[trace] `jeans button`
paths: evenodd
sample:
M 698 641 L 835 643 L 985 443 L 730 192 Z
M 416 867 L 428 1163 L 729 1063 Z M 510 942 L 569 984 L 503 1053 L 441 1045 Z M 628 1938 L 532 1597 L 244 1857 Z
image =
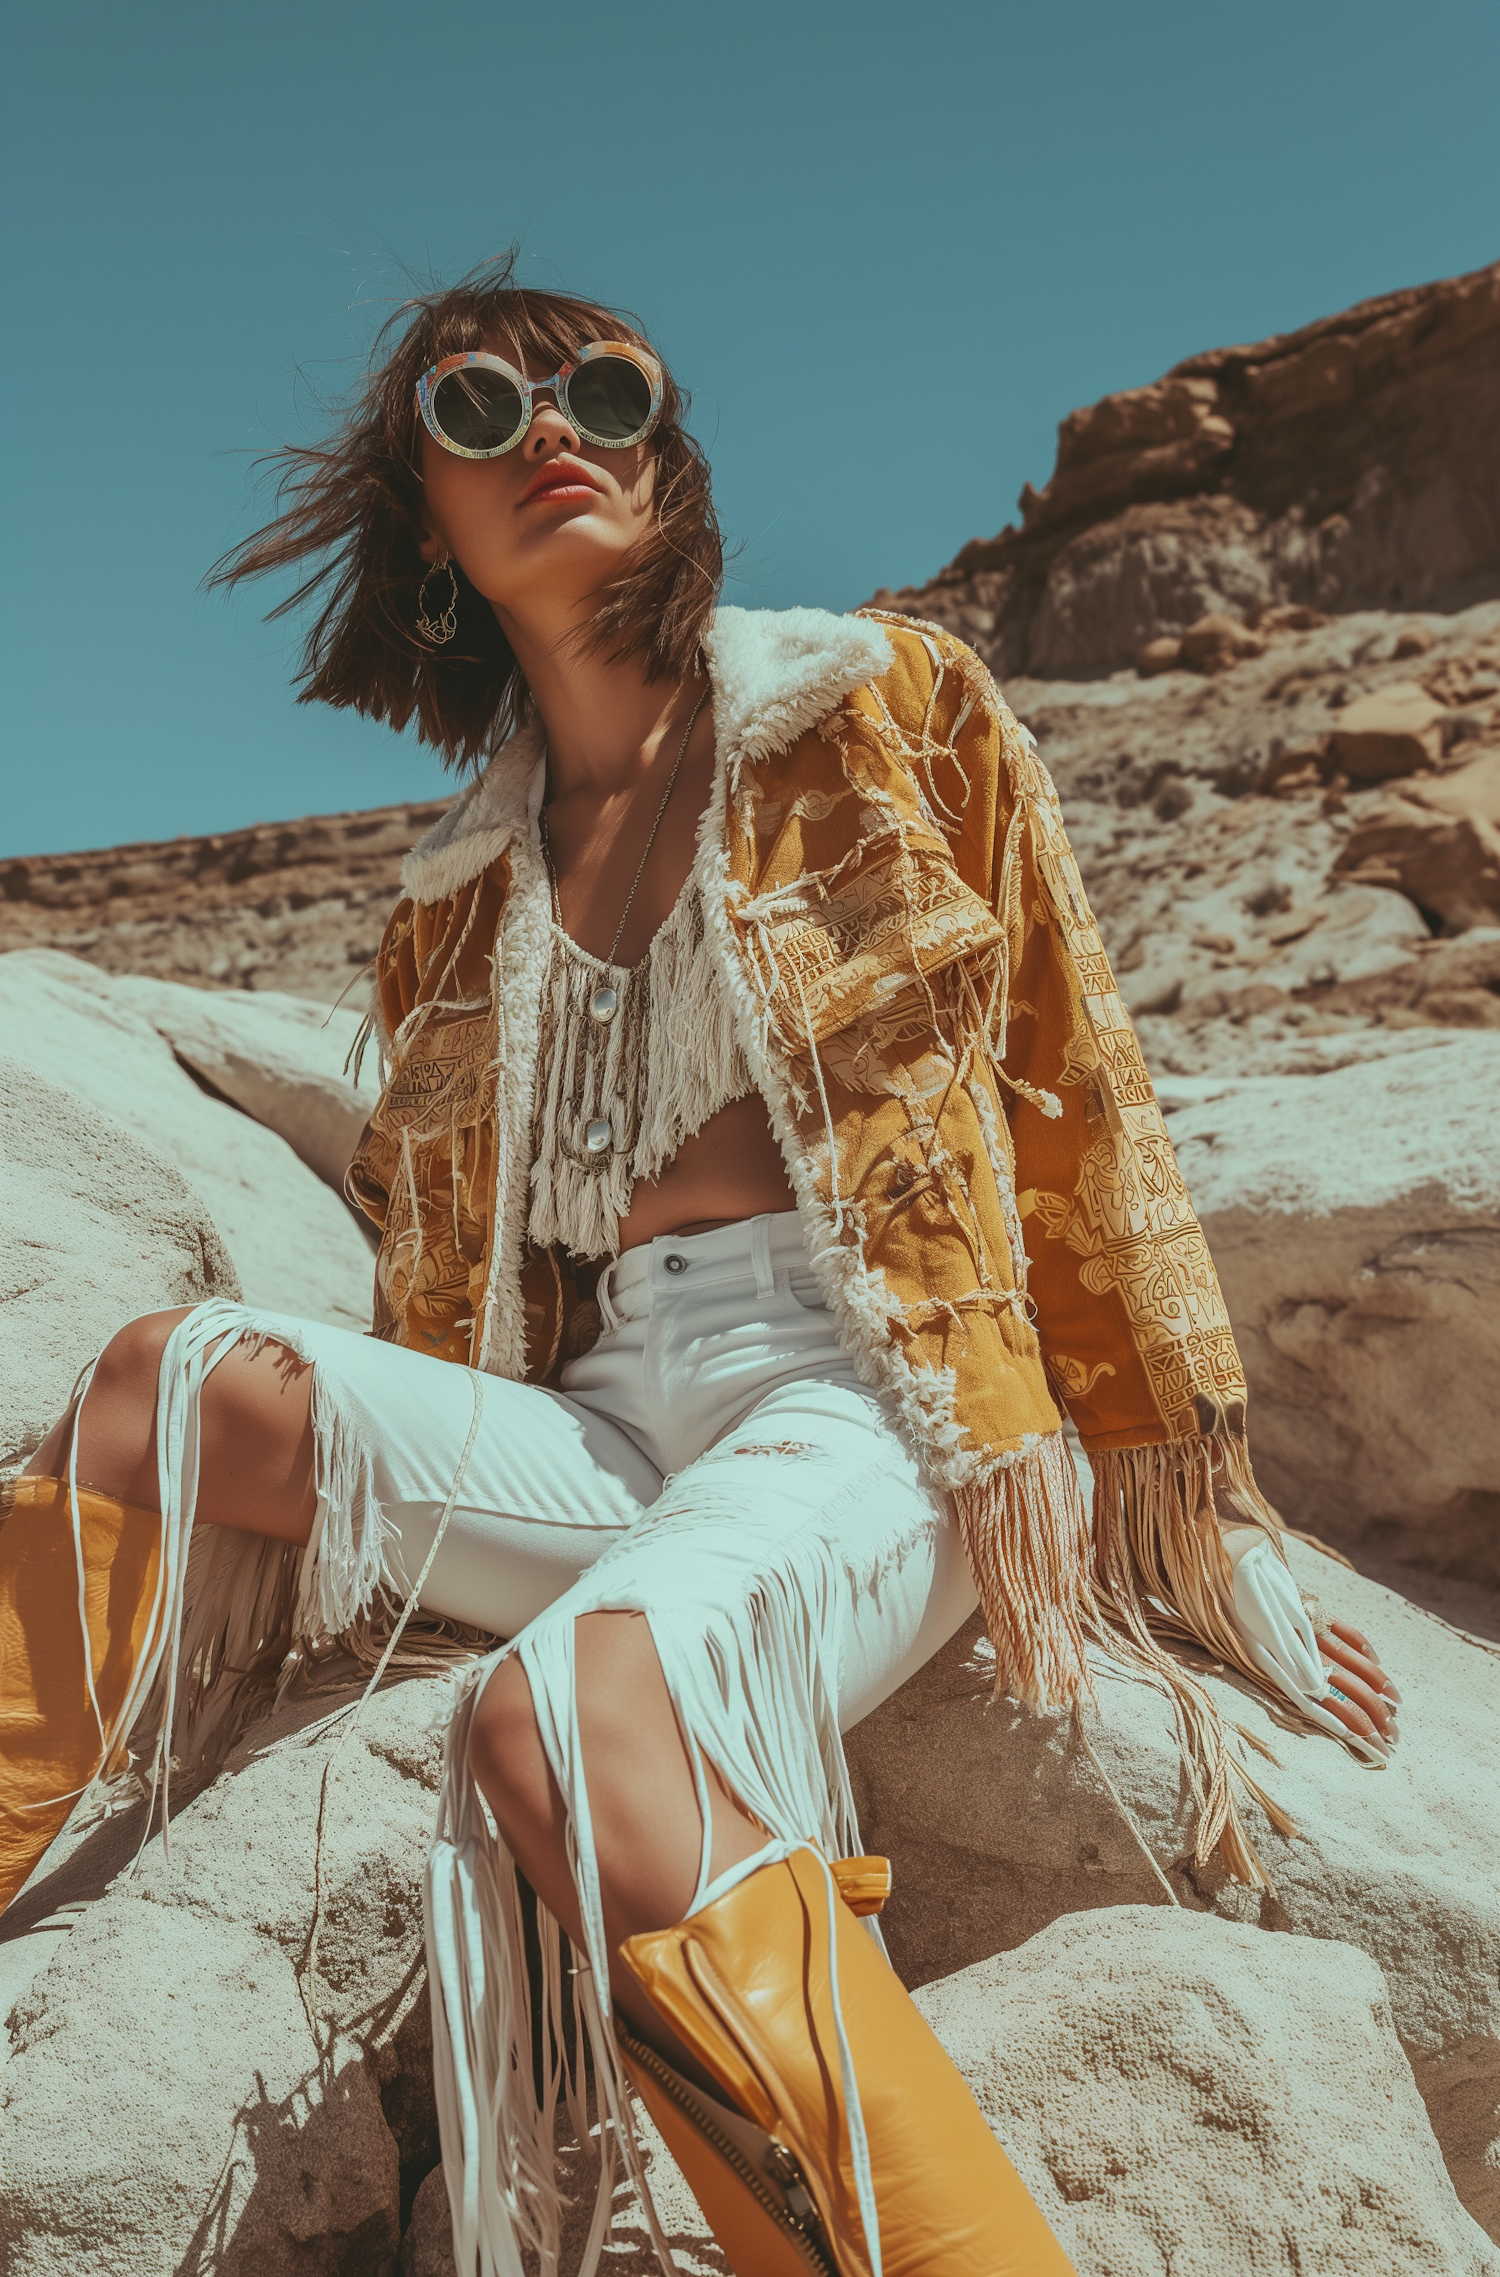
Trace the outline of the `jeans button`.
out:
M 679 1274 L 688 1270 L 688 1260 L 679 1254 L 671 1253 L 666 1256 L 664 1260 L 665 1271 L 675 1274 Z

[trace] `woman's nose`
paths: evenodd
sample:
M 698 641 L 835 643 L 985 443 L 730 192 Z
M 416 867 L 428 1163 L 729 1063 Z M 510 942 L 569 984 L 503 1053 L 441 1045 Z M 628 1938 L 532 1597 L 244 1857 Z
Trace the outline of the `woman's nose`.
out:
M 540 457 L 557 448 L 569 448 L 576 451 L 581 447 L 579 435 L 557 402 L 554 394 L 550 391 L 534 396 L 531 422 L 525 440 L 527 454 Z

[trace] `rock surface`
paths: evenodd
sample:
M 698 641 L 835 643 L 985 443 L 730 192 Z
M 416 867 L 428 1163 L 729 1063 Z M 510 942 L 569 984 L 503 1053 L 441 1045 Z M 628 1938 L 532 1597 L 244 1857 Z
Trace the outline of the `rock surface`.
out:
M 141 1311 L 240 1294 L 238 1277 L 201 1198 L 173 1164 L 131 1132 L 15 1059 L 0 1059 L 0 1475 L 19 1467 L 65 1406 L 79 1372 L 123 1322 Z
M 360 969 L 374 956 L 386 917 L 397 896 L 401 858 L 449 804 L 441 800 L 272 824 L 219 834 L 68 854 L 19 857 L 0 863 L 0 951 L 41 945 L 69 951 L 113 973 L 146 973 L 207 989 L 274 989 L 331 1004 L 360 979 Z
M 1059 1921 L 1023 1946 L 927 1987 L 918 2000 L 1080 2271 L 1091 2277 L 1270 2277 L 1316 2270 L 1320 2277 L 1366 2277 L 1373 2269 L 1434 2277 L 1492 2277 L 1500 2258 L 1456 2200 L 1396 2035 L 1380 1969 L 1345 1943 L 1287 1939 L 1162 1908 L 1125 1907 Z
M 150 1019 L 94 967 L 52 951 L 22 951 L 7 956 L 0 968 L 0 1048 L 127 1127 L 176 1164 L 202 1199 L 233 1260 L 249 1303 L 363 1331 L 369 1324 L 372 1282 L 371 1247 L 349 1207 L 297 1158 L 284 1138 L 203 1091 Z
M 1468 275 L 1369 301 L 1289 335 L 1194 356 L 1156 383 L 1110 396 L 1061 422 L 1055 475 L 1042 492 L 1022 491 L 1021 526 L 970 544 L 928 585 L 903 589 L 893 603 L 974 637 L 1001 674 L 1080 678 L 1132 664 L 1144 643 L 1182 634 L 1210 615 L 1242 620 L 1270 610 L 1457 609 L 1500 592 L 1500 421 L 1496 421 L 1500 318 L 1500 262 Z
M 1289 1735 L 1227 1685 L 1219 1692 L 1284 1758 L 1268 1778 L 1305 1828 L 1295 1844 L 1261 1834 L 1278 1895 L 1254 1901 L 1189 1868 L 1169 1712 L 1148 1689 L 1106 1677 L 1092 1744 L 1182 1899 L 1173 1912 L 1066 1719 L 987 1703 L 989 1663 L 971 1631 L 850 1736 L 865 1841 L 894 1855 L 889 1942 L 1086 2277 L 1123 2277 L 1174 2269 L 1500 2271 L 1453 2201 L 1500 2231 L 1497 1998 L 1500 1908 L 1489 1871 L 1500 1813 L 1500 1665 L 1438 1623 L 1296 1546 L 1299 1574 L 1377 1635 L 1403 1682 L 1405 1738 L 1390 1770 L 1367 1773 L 1327 1740 Z M 5 2245 L 18 2277 L 65 2267 L 70 2277 L 390 2276 L 406 2209 L 405 2277 L 448 2277 L 420 1958 L 419 1883 L 451 1680 L 411 1679 L 381 1693 L 345 1746 L 329 1790 L 316 2011 L 339 2026 L 332 2052 L 315 2047 L 297 1991 L 310 1931 L 318 1785 L 353 1688 L 334 1666 L 318 1695 L 286 1703 L 174 1819 L 170 1865 L 153 1839 L 133 1879 L 119 1876 L 139 1835 L 132 1815 L 63 1837 L 0 1931 L 0 1971 L 14 2005 L 0 2095 Z M 652 2150 L 666 2218 L 689 2272 L 722 2268 L 664 2151 Z M 622 2188 L 610 2270 L 647 2277 L 642 2219 Z M 584 2235 L 590 2175 L 569 2153 L 573 2243 Z M 1390 2027 L 1392 2015 L 1448 2158 L 1448 2181 Z M 1213 2218 L 1194 2231 L 1185 2210 L 1206 2201 Z M 1228 2236 L 1234 2256 L 1200 2260 Z
M 273 991 L 208 991 L 151 978 L 135 977 L 114 980 L 110 1000 L 142 1013 L 192 1073 L 257 1122 L 278 1134 L 319 1178 L 338 1191 L 378 1092 L 375 1049 L 362 1054 L 358 1079 L 349 1063 L 358 1046 L 363 1015 Z
M 974 1623 L 846 1741 L 864 1845 L 892 1857 L 896 1885 L 884 1918 L 892 1958 L 908 1983 L 926 1984 L 1021 1944 L 1061 1917 L 1107 1907 L 1167 1902 L 1140 1844 L 1147 1844 L 1182 1905 L 1258 1927 L 1354 1944 L 1384 1971 L 1397 2030 L 1413 2063 L 1460 2198 L 1485 2229 L 1500 2238 L 1500 1901 L 1492 1866 L 1500 1850 L 1500 1655 L 1296 1541 L 1290 1558 L 1301 1585 L 1372 1638 L 1402 1691 L 1401 1740 L 1387 1767 L 1367 1770 L 1334 1741 L 1284 1729 L 1273 1711 L 1229 1679 L 1205 1677 L 1229 1723 L 1243 1725 L 1274 1752 L 1275 1769 L 1247 1749 L 1245 1761 L 1300 1829 L 1295 1840 L 1280 1838 L 1252 1805 L 1251 1824 L 1275 1892 L 1259 1896 L 1192 1866 L 1192 1803 L 1179 1793 L 1178 1744 L 1168 1703 L 1149 1688 L 1100 1668 L 1098 1713 L 1036 1715 L 1007 1700 L 988 1702 L 994 1658 Z M 1087 1740 L 1120 1800 L 1112 1799 L 1083 1742 Z
M 1356 1554 L 1367 1548 L 1500 1587 L 1500 1158 L 1494 1135 L 1500 1092 L 1500 1033 L 1445 1039 L 1321 1077 L 1261 1077 L 1224 1085 L 1217 1099 L 1173 1111 L 1168 1126 L 1219 1272 L 1253 1393 L 1249 1424 L 1257 1477 L 1289 1523 L 1309 1528 Z

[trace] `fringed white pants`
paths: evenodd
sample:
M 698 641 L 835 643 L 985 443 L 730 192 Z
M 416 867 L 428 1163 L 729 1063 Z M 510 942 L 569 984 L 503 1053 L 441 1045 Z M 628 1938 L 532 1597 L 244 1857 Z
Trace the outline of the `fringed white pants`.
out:
M 508 1383 L 341 1330 L 220 1305 L 201 1307 L 179 1330 L 163 1362 L 163 1509 L 183 1509 L 185 1480 L 166 1477 L 169 1436 L 193 1469 L 200 1355 L 257 1332 L 311 1360 L 320 1511 L 298 1588 L 298 1635 L 332 1634 L 368 1612 L 378 1592 L 398 1604 L 421 1573 L 420 1605 L 511 1639 L 470 1678 L 451 1729 L 426 1897 L 438 2100 L 459 2270 L 467 2277 L 521 2277 L 523 2241 L 556 2273 L 559 2223 L 551 2134 L 559 2094 L 585 2132 L 581 2047 L 564 2048 L 559 1932 L 542 1916 L 543 2000 L 533 2001 L 514 1866 L 467 1771 L 469 1726 L 484 1680 L 508 1652 L 520 1656 L 568 1817 L 570 1854 L 586 1938 L 572 2007 L 590 2043 L 604 2170 L 586 2271 L 598 2260 L 616 2151 L 637 2167 L 608 2015 L 607 1959 L 587 1782 L 574 1709 L 575 1621 L 584 1613 L 631 1610 L 645 1615 L 696 1770 L 707 1850 L 707 1771 L 712 1768 L 779 1845 L 810 1842 L 830 1858 L 860 1847 L 840 1738 L 951 1636 L 977 1600 L 947 1499 L 930 1488 L 883 1398 L 857 1382 L 808 1267 L 795 1211 L 629 1252 L 603 1279 L 601 1341 L 563 1373 L 561 1393 Z

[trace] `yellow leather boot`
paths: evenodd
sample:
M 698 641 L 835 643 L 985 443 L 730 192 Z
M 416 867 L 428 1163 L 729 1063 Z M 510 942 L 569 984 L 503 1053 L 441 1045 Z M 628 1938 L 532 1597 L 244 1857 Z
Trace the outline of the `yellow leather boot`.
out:
M 1073 2277 L 1072 2268 L 951 2061 L 855 1914 L 878 1911 L 890 1884 L 884 1859 L 846 1859 L 830 1867 L 806 1846 L 757 1870 L 675 1928 L 628 1939 L 620 1952 L 661 2015 L 721 2089 L 722 2100 L 707 2094 L 621 2027 L 622 2061 L 740 2277 Z
M 0 1528 L 0 1911 L 10 1904 L 105 1758 L 133 1677 L 162 1614 L 157 1604 L 161 1527 L 159 1514 L 86 1489 L 78 1489 L 79 1543 L 75 1543 L 66 1479 L 28 1475 L 2 1490 L 10 1511 Z

